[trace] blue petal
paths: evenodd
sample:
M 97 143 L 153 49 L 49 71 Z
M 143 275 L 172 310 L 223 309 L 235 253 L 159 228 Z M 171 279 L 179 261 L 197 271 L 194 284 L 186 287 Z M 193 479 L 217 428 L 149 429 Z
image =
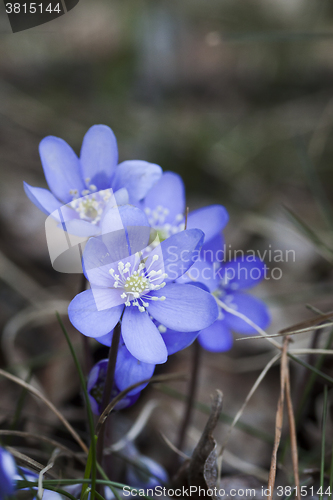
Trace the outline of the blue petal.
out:
M 79 160 L 74 152 L 68 144 L 60 138 L 49 136 L 42 140 L 39 146 L 39 150 L 45 176 L 50 189 L 55 196 L 57 198 L 66 204 L 71 201 L 73 197 L 69 191 L 77 189 L 79 197 L 85 186 L 80 171 L 80 165 Z
M 62 207 L 62 203 L 58 201 L 52 193 L 46 189 L 31 186 L 24 181 L 24 188 L 25 192 L 28 197 L 36 206 L 38 208 L 43 212 L 48 215 L 54 211 Z
M 90 237 L 98 235 L 100 232 L 99 228 L 95 225 L 83 220 L 76 219 L 68 220 L 63 222 L 62 226 L 65 231 L 69 234 L 74 236 L 85 237 Z
M 205 242 L 207 242 L 219 234 L 223 230 L 227 223 L 229 219 L 228 214 L 224 206 L 218 205 L 213 205 L 206 207 L 202 208 L 190 213 L 188 217 L 187 229 L 196 228 L 201 229 L 205 234 Z
M 109 210 L 103 218 L 102 225 L 102 230 L 103 240 L 108 248 L 114 247 L 114 240 L 115 236 L 112 232 L 120 230 L 125 230 L 122 239 L 123 244 L 125 237 L 128 244 L 128 246 L 126 250 L 122 243 L 119 248 L 119 260 L 124 257 L 142 250 L 148 245 L 150 233 L 150 227 L 146 216 L 142 210 L 130 205 L 125 205 Z M 116 236 L 121 238 L 121 234 Z
M 266 266 L 264 262 L 257 258 L 248 256 L 245 258 L 239 258 L 229 262 L 219 269 L 219 275 L 223 281 L 225 287 L 231 290 L 234 290 L 250 288 L 256 285 L 264 278 L 265 274 Z
M 218 235 L 211 239 L 207 242 L 205 241 L 201 249 L 200 255 L 201 259 L 212 264 L 216 262 L 222 263 L 225 259 L 225 242 L 224 238 L 222 234 L 218 234 Z
M 121 344 L 118 350 L 118 353 L 115 374 L 115 381 L 118 388 L 121 391 L 138 382 L 152 377 L 156 364 L 144 363 L 133 357 L 124 344 Z M 148 382 L 132 390 L 129 395 L 135 394 L 143 390 L 148 384 Z
M 185 193 L 184 184 L 180 176 L 172 172 L 165 172 L 162 176 L 150 190 L 144 200 L 144 208 L 153 211 L 159 206 L 168 209 L 168 213 L 165 218 L 165 223 L 174 224 L 176 217 L 180 214 L 184 215 L 185 209 Z
M 130 161 L 125 161 L 118 165 L 113 182 L 113 188 L 115 191 L 121 188 L 126 188 L 129 194 L 130 203 L 134 204 L 143 199 L 149 191 L 162 175 L 162 171 L 161 167 L 155 164 L 138 160 L 134 160 Z
M 114 282 L 109 272 L 109 270 L 114 262 L 113 256 L 109 254 L 105 245 L 100 238 L 90 238 L 85 247 L 83 255 L 84 272 L 87 279 L 93 284 L 102 287 L 111 287 Z
M 168 355 L 174 354 L 174 353 L 179 351 L 187 347 L 192 344 L 197 337 L 200 332 L 179 332 L 169 329 L 164 333 L 162 333 L 162 336 L 168 351 Z
M 93 125 L 85 135 L 83 140 L 80 157 L 83 180 L 90 179 L 86 186 L 92 185 L 96 186 L 98 190 L 110 188 L 112 179 L 118 160 L 118 151 L 116 138 L 112 130 L 108 127 L 104 125 Z
M 166 327 L 179 332 L 193 332 L 201 330 L 209 326 L 217 319 L 218 313 L 218 308 L 214 297 L 209 293 L 196 286 L 179 284 L 168 284 L 162 289 L 157 291 L 151 292 L 151 296 L 166 297 L 164 301 L 151 301 L 149 307 L 149 313 L 159 322 Z
M 198 337 L 198 340 L 201 346 L 205 349 L 212 352 L 224 352 L 230 350 L 232 346 L 233 342 L 233 338 L 230 329 L 223 320 L 217 320 L 216 322 L 207 328 L 201 331 Z
M 110 347 L 112 342 L 113 333 L 113 329 L 112 331 L 105 335 L 101 336 L 100 336 L 97 338 L 96 339 L 98 342 L 106 346 Z
M 167 358 L 167 350 L 160 333 L 157 328 L 150 319 L 146 311 L 141 313 L 135 306 L 130 306 L 125 309 L 122 322 L 122 333 L 123 339 L 127 348 L 132 355 L 140 361 L 153 364 L 158 364 L 166 362 Z
M 149 267 L 155 255 L 161 256 L 163 260 L 163 272 L 167 273 L 168 276 L 166 281 L 172 281 L 183 275 L 191 266 L 198 256 L 199 252 L 204 236 L 201 230 L 191 229 L 193 230 L 182 231 L 171 236 L 160 244 L 152 251 L 147 260 L 147 267 Z M 162 269 L 161 264 L 161 260 L 157 260 L 150 268 L 154 270 L 156 268 Z
M 120 189 L 114 193 L 114 198 L 118 206 L 129 204 L 129 197 L 128 192 L 126 188 L 122 188 Z M 107 206 L 106 209 L 108 208 Z
M 176 282 L 183 283 L 201 283 L 205 285 L 210 292 L 215 291 L 218 287 L 220 280 L 216 273 L 215 269 L 209 262 L 205 262 L 201 260 L 197 260 L 189 270 L 182 276 Z
M 96 304 L 92 290 L 87 290 L 77 295 L 70 303 L 68 309 L 69 318 L 74 327 L 86 336 L 94 338 L 105 335 L 111 331 L 115 327 L 119 320 L 123 310 L 123 306 L 112 307 L 111 309 L 97 310 Z
M 259 299 L 250 295 L 237 292 L 232 295 L 232 300 L 227 304 L 232 307 L 233 305 L 236 307 L 236 311 L 244 315 L 261 328 L 264 329 L 270 324 L 270 315 L 267 307 L 265 303 Z M 251 326 L 242 319 L 224 311 L 226 324 L 234 331 L 244 334 L 253 334 L 257 333 L 257 330 Z
M 121 298 L 122 290 L 117 288 L 101 287 L 98 284 L 97 286 L 91 283 L 91 290 L 95 301 L 96 309 L 99 311 L 110 310 L 110 308 L 114 308 L 120 305 L 125 304 L 126 298 Z
M 164 484 L 168 484 L 169 480 L 168 475 L 165 469 L 159 464 L 150 458 L 143 455 L 138 454 L 134 459 L 135 463 L 136 461 L 137 466 L 129 464 L 127 468 L 126 475 L 126 482 L 129 484 L 142 491 L 149 489 L 153 489 L 159 486 Z M 145 475 L 144 470 L 148 470 Z
M 16 465 L 14 459 L 10 453 L 6 450 L 0 447 L 0 498 L 6 497 L 12 495 L 14 491 L 15 480 L 14 479 L 17 470 Z

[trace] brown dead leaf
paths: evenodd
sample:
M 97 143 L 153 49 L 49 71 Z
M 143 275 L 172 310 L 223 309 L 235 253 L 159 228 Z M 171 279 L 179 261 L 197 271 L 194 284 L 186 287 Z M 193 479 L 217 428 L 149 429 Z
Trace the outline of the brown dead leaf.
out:
M 213 400 L 211 413 L 205 427 L 199 442 L 194 450 L 192 457 L 183 464 L 173 480 L 173 486 L 176 488 L 195 486 L 199 492 L 199 488 L 206 490 L 215 488 L 217 484 L 217 465 L 216 442 L 213 436 L 213 432 L 217 424 L 222 408 L 222 400 L 223 396 L 221 391 L 217 390 Z M 217 498 L 213 496 L 212 499 Z

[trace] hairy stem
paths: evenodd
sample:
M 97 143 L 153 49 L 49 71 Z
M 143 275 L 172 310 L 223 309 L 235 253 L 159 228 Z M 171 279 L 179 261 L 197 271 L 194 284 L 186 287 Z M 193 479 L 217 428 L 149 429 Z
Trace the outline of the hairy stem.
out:
M 87 377 L 92 368 L 93 364 L 92 356 L 89 344 L 89 338 L 84 335 L 81 335 L 82 341 L 83 350 L 84 362 L 84 373 Z M 80 281 L 79 292 L 77 293 L 80 293 L 86 290 L 87 286 L 87 280 L 83 272 L 80 277 Z
M 113 334 L 111 346 L 109 352 L 109 357 L 106 378 L 103 396 L 101 412 L 107 407 L 111 399 L 111 394 L 113 386 L 115 369 L 116 365 L 119 344 L 121 332 L 121 323 L 119 322 L 114 329 Z M 99 434 L 97 444 L 97 462 L 102 464 L 103 455 L 104 441 L 105 425 L 103 425 Z

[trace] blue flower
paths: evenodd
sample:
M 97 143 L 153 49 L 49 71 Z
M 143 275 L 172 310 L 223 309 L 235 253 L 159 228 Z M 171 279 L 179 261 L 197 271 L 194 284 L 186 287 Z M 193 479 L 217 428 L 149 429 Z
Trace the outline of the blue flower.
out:
M 37 482 L 39 477 L 36 473 L 29 470 L 23 467 L 20 467 L 15 475 L 15 481 L 20 480 L 24 480 L 32 482 Z M 43 493 L 42 500 L 62 500 L 62 496 L 54 491 L 45 489 Z M 38 488 L 34 486 L 32 487 L 20 488 L 19 491 L 28 491 L 32 490 L 37 492 Z M 37 500 L 37 495 L 32 499 Z
M 121 342 L 118 351 L 114 380 L 114 384 L 110 401 L 115 397 L 123 390 L 136 383 L 149 378 L 152 376 L 155 368 L 154 364 L 143 363 L 134 358 L 127 349 L 122 340 Z M 100 414 L 102 410 L 101 406 L 104 389 L 108 363 L 108 359 L 103 359 L 96 364 L 92 369 L 88 377 L 87 384 L 87 388 L 92 410 L 96 415 Z M 138 387 L 130 392 L 115 406 L 115 410 L 120 410 L 128 407 L 134 404 L 139 397 L 140 393 L 148 382 Z
M 14 493 L 15 485 L 15 475 L 17 471 L 15 461 L 11 454 L 3 448 L 0 448 L 0 500 L 3 500 L 6 496 L 10 496 Z
M 110 205 L 114 205 L 115 200 L 120 205 L 128 203 L 135 204 L 144 198 L 148 191 L 161 176 L 162 170 L 158 165 L 139 160 L 125 161 L 118 165 L 118 152 L 116 139 L 111 129 L 104 125 L 95 125 L 87 131 L 82 144 L 80 158 L 78 158 L 70 146 L 62 139 L 51 136 L 45 138 L 40 142 L 39 150 L 45 177 L 49 186 L 50 190 L 31 186 L 24 182 L 25 192 L 31 201 L 41 210 L 48 215 L 61 208 L 69 231 L 80 236 L 91 236 L 99 233 L 99 225 L 104 212 Z
M 92 288 L 76 296 L 69 305 L 68 313 L 70 321 L 84 335 L 96 338 L 103 337 L 112 331 L 116 324 L 121 320 L 121 331 L 123 340 L 129 352 L 137 359 L 145 363 L 156 364 L 163 363 L 167 360 L 168 350 L 159 329 L 153 320 L 164 328 L 169 328 L 178 332 L 191 332 L 201 330 L 211 325 L 218 317 L 218 308 L 214 297 L 206 291 L 186 284 L 171 283 L 191 267 L 204 238 L 203 232 L 198 229 L 192 229 L 176 233 L 148 253 L 132 250 L 144 248 L 142 227 L 132 225 L 131 242 L 131 251 L 129 257 L 118 257 L 120 250 L 125 248 L 128 237 L 121 236 L 122 232 L 112 232 L 98 238 L 91 238 L 86 245 L 83 256 L 85 274 Z
M 152 459 L 144 455 L 140 454 L 134 444 L 128 443 L 124 451 L 126 455 L 134 464 L 127 464 L 126 477 L 127 483 L 132 487 L 139 489 L 156 488 L 154 487 L 168 483 L 169 478 L 167 472 L 162 466 Z
M 219 309 L 218 319 L 211 325 L 200 332 L 198 340 L 204 349 L 215 352 L 220 352 L 229 350 L 233 344 L 232 331 L 243 334 L 253 334 L 258 332 L 251 324 L 240 317 L 232 314 L 232 310 L 244 316 L 260 328 L 265 329 L 271 321 L 267 306 L 263 301 L 244 292 L 246 290 L 253 287 L 265 277 L 265 264 L 259 259 L 251 256 L 249 257 L 236 259 L 218 267 L 199 259 L 180 281 L 200 282 L 212 295 L 215 299 Z
M 162 176 L 149 191 L 143 201 L 138 205 L 146 214 L 151 227 L 156 230 L 161 242 L 173 234 L 180 232 L 185 228 L 185 211 L 186 207 L 185 196 L 185 189 L 184 184 L 180 176 L 172 172 L 165 172 Z M 227 224 L 229 217 L 225 207 L 218 205 L 207 206 L 189 213 L 187 221 L 187 229 L 197 228 L 202 230 L 205 235 L 205 242 L 202 250 L 205 250 L 207 243 L 211 248 L 213 241 L 216 248 L 222 248 L 223 242 L 221 232 Z

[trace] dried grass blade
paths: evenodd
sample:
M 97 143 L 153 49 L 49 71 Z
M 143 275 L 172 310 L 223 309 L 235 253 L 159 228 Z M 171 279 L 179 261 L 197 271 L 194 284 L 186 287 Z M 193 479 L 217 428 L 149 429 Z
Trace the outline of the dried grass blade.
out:
M 280 394 L 277 407 L 275 430 L 275 437 L 271 461 L 268 484 L 268 492 L 269 490 L 268 500 L 272 500 L 275 482 L 276 475 L 277 457 L 277 453 L 279 446 L 281 438 L 283 421 L 283 416 L 285 393 L 285 386 L 287 370 L 287 351 L 289 340 L 288 336 L 284 340 L 281 360 L 280 381 Z
M 1 369 L 0 370 L 0 377 L 1 375 L 15 383 L 27 389 L 31 393 L 43 401 L 58 418 L 63 424 L 85 453 L 88 453 L 88 448 L 70 424 L 65 418 L 49 400 L 39 391 L 29 384 L 25 382 L 17 377 Z
M 161 383 L 173 380 L 187 380 L 187 374 L 181 373 L 173 373 L 175 374 L 164 375 L 160 375 L 154 376 L 148 379 L 143 380 L 134 384 L 130 386 L 126 389 L 120 392 L 109 404 L 105 409 L 101 415 L 97 423 L 95 433 L 97 437 L 104 423 L 113 409 L 119 401 L 125 397 L 129 392 L 143 384 L 148 382 L 153 383 L 157 383 L 161 382 Z
M 219 456 L 222 456 L 230 437 L 231 432 L 241 417 L 249 401 L 269 370 L 274 364 L 281 356 L 280 352 L 274 356 L 264 368 L 255 382 L 248 394 L 242 406 L 234 418 L 231 424 L 224 442 L 222 445 Z
M 297 440 L 296 431 L 295 420 L 292 402 L 291 398 L 290 377 L 289 364 L 287 365 L 286 384 L 286 397 L 288 414 L 290 433 L 291 451 L 293 468 L 295 487 L 296 485 L 296 496 L 297 500 L 301 500 L 300 491 L 300 485 L 298 465 L 298 455 Z

